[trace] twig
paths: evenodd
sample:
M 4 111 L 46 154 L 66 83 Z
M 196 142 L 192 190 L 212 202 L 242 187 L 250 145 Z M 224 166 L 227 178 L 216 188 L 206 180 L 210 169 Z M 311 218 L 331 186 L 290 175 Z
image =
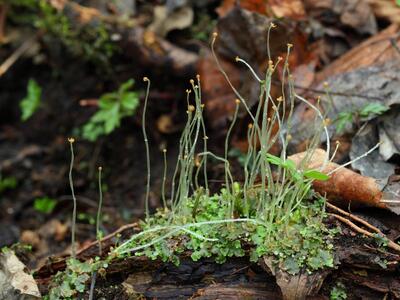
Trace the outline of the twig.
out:
M 349 220 L 339 215 L 332 213 L 327 214 L 334 217 L 344 223 L 350 227 L 355 231 L 369 237 L 373 238 L 375 237 L 374 234 L 362 228 L 361 228 Z M 389 239 L 384 235 L 383 235 L 387 240 L 388 241 L 388 245 L 387 246 L 393 250 L 400 252 L 400 245 L 397 244 Z
M 383 235 L 383 233 L 376 227 L 372 225 L 366 221 L 350 213 L 343 210 L 328 202 L 327 201 L 326 206 L 334 210 L 360 223 L 367 227 L 376 232 Z
M 96 240 L 92 242 L 86 246 L 82 248 L 77 252 L 77 256 L 79 256 L 90 248 L 100 243 L 104 243 L 120 233 L 126 231 L 124 230 L 133 229 L 139 229 L 139 227 L 138 223 L 131 223 L 120 227 L 120 228 L 104 237 L 100 240 L 101 241 Z
M 347 93 L 339 92 L 334 92 L 330 91 L 329 93 L 332 95 L 338 96 L 353 97 L 357 97 L 372 100 L 374 100 L 381 101 L 385 99 L 381 97 L 362 95 L 362 94 Z M 293 84 L 293 87 L 297 89 L 302 89 L 300 90 L 308 91 L 319 94 L 326 94 L 326 91 L 324 90 L 317 89 L 308 87 L 300 86 L 302 85 Z M 276 85 L 278 84 L 281 85 L 281 83 L 277 80 L 272 80 L 272 83 Z
M 13 54 L 6 59 L 0 66 L 0 77 L 5 74 L 12 65 L 35 43 L 37 39 L 37 38 L 43 33 L 39 32 L 24 42 L 17 50 L 13 52 Z

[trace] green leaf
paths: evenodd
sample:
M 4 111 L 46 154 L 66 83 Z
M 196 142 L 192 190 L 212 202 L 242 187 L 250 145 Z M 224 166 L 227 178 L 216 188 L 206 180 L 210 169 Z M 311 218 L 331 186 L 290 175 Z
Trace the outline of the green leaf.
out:
M 123 93 L 127 91 L 132 87 L 133 87 L 134 83 L 134 80 L 133 79 L 129 79 L 129 80 L 122 84 L 121 85 L 119 88 L 118 92 L 122 94 Z
M 54 209 L 57 203 L 56 200 L 46 197 L 42 198 L 39 198 L 35 199 L 34 204 L 34 209 L 39 212 L 47 214 L 51 213 Z
M 0 176 L 0 193 L 1 193 L 6 190 L 11 189 L 12 189 L 16 188 L 17 184 L 17 181 L 15 177 L 9 177 L 1 178 Z
M 283 167 L 291 171 L 296 171 L 297 168 L 295 162 L 289 159 L 287 159 L 286 161 L 285 159 L 285 163 L 284 161 Z
M 400 5 L 400 0 L 396 0 L 396 3 L 399 7 Z
M 137 93 L 133 92 L 127 92 L 121 96 L 121 104 L 124 109 L 130 111 L 132 114 L 135 111 L 139 103 L 138 97 Z
M 353 120 L 353 112 L 341 112 L 335 121 L 336 125 L 336 133 L 338 134 L 342 133 L 344 129 L 347 124 L 351 124 Z
M 118 105 L 114 105 L 108 112 L 108 117 L 105 121 L 104 127 L 105 131 L 105 134 L 107 134 L 111 133 L 114 129 L 118 127 L 120 123 L 119 108 L 119 106 Z
M 304 172 L 303 175 L 308 178 L 317 180 L 324 181 L 328 180 L 330 177 L 327 175 L 319 171 L 315 170 L 308 170 Z
M 295 258 L 291 257 L 288 257 L 283 263 L 283 267 L 288 273 L 293 275 L 298 273 L 300 271 L 300 267 L 298 263 Z
M 28 83 L 27 90 L 27 94 L 25 98 L 21 100 L 20 104 L 21 112 L 22 112 L 21 117 L 22 121 L 25 121 L 29 119 L 37 110 L 40 104 L 41 100 L 41 96 L 42 90 L 35 80 L 31 79 L 30 79 Z
M 371 116 L 380 115 L 387 111 L 389 108 L 386 106 L 380 103 L 370 103 L 366 105 L 360 110 L 360 116 L 364 118 L 371 117 Z
M 281 158 L 276 156 L 269 153 L 266 154 L 267 158 L 267 161 L 271 163 L 272 164 L 280 166 L 283 166 L 284 165 L 284 161 Z
M 89 141 L 95 141 L 100 136 L 109 134 L 121 125 L 119 124 L 123 118 L 134 114 L 139 104 L 139 98 L 137 92 L 128 91 L 134 84 L 134 80 L 129 80 L 121 85 L 117 91 L 104 94 L 99 98 L 99 109 L 89 120 L 84 126 L 82 132 L 82 136 Z

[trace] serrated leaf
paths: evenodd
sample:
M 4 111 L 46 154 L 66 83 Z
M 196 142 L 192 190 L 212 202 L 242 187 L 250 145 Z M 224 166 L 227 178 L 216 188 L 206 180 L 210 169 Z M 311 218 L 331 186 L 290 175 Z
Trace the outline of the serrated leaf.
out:
M 130 89 L 134 85 L 134 81 L 133 79 L 129 79 L 129 80 L 120 85 L 119 89 L 119 93 L 123 93 Z
M 115 104 L 108 112 L 108 118 L 105 122 L 104 126 L 105 132 L 105 134 L 107 134 L 111 133 L 114 129 L 118 127 L 120 123 L 119 112 L 119 107 L 116 105 Z
M 125 93 L 121 98 L 121 104 L 124 109 L 130 111 L 130 113 L 133 113 L 137 107 L 139 103 L 138 97 L 137 93 L 133 92 L 127 92 L 129 93 Z
M 340 112 L 335 122 L 336 124 L 336 133 L 338 134 L 342 133 L 347 124 L 351 124 L 353 121 L 353 113 L 351 112 Z
M 360 116 L 365 118 L 368 117 L 375 115 L 379 115 L 385 112 L 389 109 L 388 107 L 380 103 L 369 103 L 360 110 Z
M 308 170 L 303 173 L 304 176 L 310 179 L 320 180 L 321 181 L 325 181 L 329 179 L 330 177 L 328 175 L 316 170 Z

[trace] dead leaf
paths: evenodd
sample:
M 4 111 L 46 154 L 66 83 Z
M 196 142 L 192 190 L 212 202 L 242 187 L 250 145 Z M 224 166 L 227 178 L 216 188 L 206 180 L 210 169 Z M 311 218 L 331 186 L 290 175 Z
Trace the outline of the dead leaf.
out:
M 140 56 L 140 64 L 151 68 L 164 68 L 173 73 L 183 75 L 193 74 L 195 71 L 194 69 L 198 59 L 198 55 L 195 53 L 179 47 L 157 36 L 152 31 L 147 31 L 143 28 L 138 26 L 127 30 L 123 33 L 121 33 L 124 37 L 121 41 L 121 47 L 125 50 L 125 54 L 127 57 L 136 59 Z
M 184 29 L 192 25 L 194 17 L 193 9 L 191 7 L 185 6 L 175 10 L 170 11 L 167 6 L 163 6 L 159 5 L 154 7 L 154 14 L 153 21 L 147 29 L 154 32 L 159 36 L 164 37 L 171 31 L 177 29 Z
M 351 204 L 351 207 L 358 206 L 366 206 L 383 208 L 388 209 L 398 214 L 400 213 L 398 207 L 382 202 L 384 194 L 381 186 L 379 182 L 373 178 L 364 176 L 346 168 L 341 168 L 330 175 L 330 179 L 326 181 L 319 181 L 317 180 L 313 182 L 313 188 L 319 193 L 326 196 L 329 201 L 337 204 L 338 206 L 347 207 Z M 304 167 L 311 169 L 319 169 L 323 164 L 327 153 L 321 149 L 317 149 L 313 154 L 308 165 Z M 307 152 L 302 152 L 288 157 L 293 161 L 298 165 L 302 162 Z M 340 166 L 338 164 L 330 162 L 322 171 L 323 173 L 327 174 Z M 392 198 L 388 200 L 400 200 Z
M 317 74 L 316 79 L 316 83 L 321 83 L 331 76 L 355 70 L 364 67 L 381 64 L 387 61 L 400 58 L 400 53 L 393 45 L 392 39 L 397 46 L 400 47 L 400 38 L 397 33 L 399 32 L 399 25 L 392 25 L 378 34 L 371 37 L 336 60 L 322 71 Z
M 339 24 L 350 27 L 361 34 L 375 34 L 377 31 L 377 23 L 372 10 L 367 1 L 351 0 L 336 1 L 334 0 L 304 0 L 304 6 L 309 16 L 323 23 L 335 24 L 337 28 Z
M 212 55 L 208 52 L 205 56 L 200 59 L 197 67 L 201 80 L 201 85 L 205 107 L 205 112 L 208 118 L 211 128 L 219 128 L 224 126 L 229 115 L 232 115 L 235 109 L 235 95 L 222 74 L 217 67 Z M 240 74 L 237 68 L 231 62 L 221 59 L 221 65 L 228 74 L 233 85 L 238 88 L 241 80 Z
M 398 4 L 399 3 L 395 1 L 377 0 L 367 0 L 367 1 L 373 10 L 374 13 L 377 17 L 388 20 L 392 23 L 394 23 L 400 25 L 400 8 Z
M 63 241 L 65 237 L 68 232 L 68 228 L 69 229 L 67 225 L 60 222 L 60 221 L 56 219 L 52 219 L 39 228 L 38 232 L 40 235 L 42 239 L 53 239 L 57 241 Z
M 30 230 L 25 230 L 21 233 L 20 240 L 21 242 L 25 244 L 31 245 L 34 249 L 39 249 L 41 245 L 42 244 L 41 239 L 38 234 L 34 231 Z
M 157 128 L 161 133 L 168 134 L 179 131 L 180 127 L 175 124 L 171 116 L 172 115 L 164 114 L 157 119 L 156 125 L 157 123 Z
M 31 299 L 41 299 L 41 295 L 39 291 L 38 287 L 32 275 L 26 273 L 26 267 L 16 256 L 13 251 L 9 250 L 0 254 L 0 299 L 8 300 Z
M 238 2 L 240 7 L 247 10 L 252 12 L 256 12 L 262 14 L 266 14 L 267 11 L 265 1 L 263 0 L 244 0 L 240 1 L 234 0 L 224 0 L 220 6 L 216 9 L 216 11 L 220 17 L 223 17 L 228 14 L 231 10 L 235 8 L 237 2 Z
M 388 177 L 394 174 L 395 169 L 395 165 L 388 163 L 380 153 L 382 151 L 375 150 L 368 156 L 357 161 L 352 164 L 352 168 L 359 171 L 362 175 L 371 177 L 382 180 L 385 182 L 387 182 Z M 350 159 L 354 159 L 360 156 L 376 145 L 379 141 L 379 135 L 378 131 L 377 122 L 371 122 L 365 126 L 353 137 L 352 142 L 351 148 L 349 153 Z
M 237 1 L 240 8 L 253 12 L 266 15 L 270 17 L 279 18 L 287 18 L 293 20 L 301 20 L 305 19 L 305 11 L 301 0 L 271 0 L 267 1 L 263 0 L 244 0 L 240 1 L 232 0 L 224 0 L 223 2 L 216 10 L 219 16 L 223 17 L 228 14 L 231 10 L 235 8 Z
M 286 18 L 297 21 L 305 19 L 306 15 L 302 0 L 269 0 L 267 3 L 267 11 L 272 12 L 268 15 L 277 18 Z
M 353 117 L 351 121 L 347 122 L 343 130 L 340 134 L 354 133 L 366 120 L 362 121 L 357 116 L 357 111 L 359 111 L 368 104 L 374 103 L 378 103 L 388 107 L 400 103 L 400 91 L 398 88 L 400 81 L 400 60 L 389 60 L 388 62 L 378 65 L 356 69 L 354 71 L 336 75 L 328 78 L 326 82 L 328 83 L 330 92 L 330 98 L 321 93 L 322 105 L 326 110 L 331 104 L 332 106 L 327 116 L 333 123 L 329 128 L 331 136 L 335 134 L 339 114 L 343 112 L 351 113 Z M 301 103 L 295 109 L 292 119 L 292 130 L 291 134 L 293 138 L 290 145 L 292 151 L 299 150 L 299 145 L 307 141 L 314 133 L 314 129 L 316 113 L 305 104 Z M 317 90 L 324 91 L 324 84 L 322 83 L 314 87 Z M 368 120 L 369 121 L 375 117 L 372 113 Z M 325 142 L 325 136 L 322 136 L 322 142 Z

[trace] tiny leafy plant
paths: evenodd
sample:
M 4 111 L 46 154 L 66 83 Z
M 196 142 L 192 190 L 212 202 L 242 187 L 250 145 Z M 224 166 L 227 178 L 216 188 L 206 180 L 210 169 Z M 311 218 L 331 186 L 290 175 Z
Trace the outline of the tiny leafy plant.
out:
M 22 121 L 26 121 L 27 120 L 36 112 L 40 105 L 41 101 L 41 99 L 42 89 L 34 79 L 30 79 L 27 86 L 27 93 L 26 97 L 21 100 L 20 105 L 21 113 L 21 117 Z
M 34 209 L 39 212 L 44 214 L 48 214 L 52 213 L 57 203 L 58 202 L 54 199 L 47 197 L 44 197 L 40 198 L 36 198 L 34 201 Z
M 362 107 L 348 111 L 344 111 L 339 113 L 335 121 L 337 134 L 342 133 L 348 124 L 352 124 L 354 122 L 364 121 L 374 117 L 382 114 L 390 108 L 380 103 L 368 103 Z
M 287 56 L 284 61 L 282 81 L 287 83 L 289 91 L 282 87 L 282 95 L 274 100 L 270 94 L 272 78 L 277 66 L 284 59 L 278 58 L 276 64 L 269 57 L 269 66 L 263 79 L 241 58 L 235 60 L 246 65 L 259 85 L 260 100 L 252 112 L 247 105 L 246 101 L 232 85 L 227 75 L 222 69 L 213 47 L 216 39 L 215 34 L 212 45 L 212 52 L 219 68 L 236 94 L 236 108 L 226 136 L 224 156 L 220 156 L 208 150 L 208 141 L 203 114 L 204 105 L 201 98 L 201 86 L 200 75 L 196 80 L 190 80 L 191 89 L 187 89 L 187 119 L 179 144 L 179 154 L 171 184 L 171 195 L 167 201 L 164 188 L 162 194 L 164 206 L 153 215 L 149 214 L 148 205 L 146 201 L 146 218 L 141 224 L 143 231 L 133 236 L 112 251 L 114 256 L 144 255 L 152 259 L 160 259 L 179 264 L 179 253 L 190 251 L 193 261 L 212 256 L 217 263 L 223 263 L 230 257 L 240 257 L 248 254 L 253 262 L 264 256 L 268 256 L 290 274 L 295 274 L 303 271 L 310 272 L 324 268 L 334 266 L 332 242 L 334 231 L 326 227 L 323 221 L 325 217 L 325 199 L 313 191 L 312 182 L 316 180 L 325 181 L 330 177 L 321 171 L 332 158 L 327 155 L 323 166 L 319 169 L 308 168 L 313 153 L 318 147 L 322 132 L 327 136 L 326 153 L 330 152 L 329 134 L 325 117 L 318 108 L 305 99 L 296 94 L 288 66 L 289 46 Z M 290 140 L 291 120 L 295 100 L 302 101 L 317 112 L 315 134 L 310 141 L 307 154 L 299 164 L 287 158 L 287 147 Z M 229 137 L 237 118 L 240 104 L 242 105 L 252 121 L 248 128 L 248 153 L 239 154 L 229 151 Z M 225 172 L 224 185 L 219 192 L 211 194 L 208 187 L 207 166 L 208 159 L 214 163 L 223 163 Z M 243 172 L 244 182 L 240 183 L 235 181 L 231 172 L 228 155 L 240 157 Z M 283 149 L 278 156 L 269 152 L 278 141 Z M 150 81 L 145 77 L 147 84 L 146 103 Z M 148 143 L 143 123 L 144 140 Z M 274 126 L 279 127 L 278 131 L 273 130 Z
M 17 184 L 17 179 L 14 177 L 4 177 L 3 179 L 0 172 L 0 194 L 7 190 L 16 188 Z
M 129 116 L 132 116 L 135 112 L 139 104 L 139 100 L 137 92 L 131 90 L 134 84 L 134 80 L 131 79 L 121 85 L 117 91 L 105 94 L 100 97 L 98 103 L 99 109 L 83 127 L 83 131 L 82 134 L 84 138 L 90 141 L 96 141 L 100 136 L 109 134 L 119 127 L 122 119 Z
M 339 282 L 338 282 L 332 289 L 330 293 L 330 300 L 343 300 L 347 299 L 347 295 L 345 287 L 343 283 Z
M 69 177 L 74 203 L 72 230 L 72 257 L 67 263 L 67 269 L 54 277 L 55 286 L 50 290 L 50 299 L 75 298 L 84 291 L 91 274 L 94 287 L 95 273 L 106 267 L 111 259 L 119 259 L 134 255 L 180 264 L 180 253 L 189 253 L 194 261 L 204 258 L 212 258 L 218 263 L 224 263 L 228 258 L 248 255 L 255 262 L 264 257 L 271 258 L 274 263 L 290 274 L 305 272 L 310 273 L 321 269 L 334 267 L 333 250 L 333 239 L 336 232 L 324 224 L 326 199 L 312 189 L 312 182 L 328 180 L 329 176 L 322 171 L 334 157 L 330 157 L 330 141 L 326 118 L 319 108 L 296 93 L 288 62 L 291 46 L 289 44 L 286 59 L 279 57 L 275 63 L 268 55 L 269 63 L 263 79 L 241 58 L 235 60 L 245 65 L 259 84 L 259 101 L 254 109 L 250 111 L 246 101 L 233 86 L 220 64 L 214 50 L 215 33 L 211 49 L 218 66 L 238 98 L 234 100 L 236 107 L 226 136 L 224 154 L 218 155 L 208 150 L 208 138 L 203 113 L 205 106 L 202 102 L 200 75 L 190 81 L 190 87 L 187 91 L 187 118 L 179 141 L 178 156 L 171 182 L 170 195 L 166 196 L 166 149 L 163 150 L 164 166 L 162 193 L 163 206 L 151 215 L 149 206 L 150 168 L 149 141 L 146 134 L 145 119 L 151 80 L 144 76 L 147 87 L 143 110 L 142 129 L 146 152 L 147 176 L 145 206 L 145 218 L 140 224 L 142 231 L 130 237 L 114 248 L 104 261 L 84 262 L 76 261 L 75 236 L 76 202 L 71 175 L 74 158 L 71 138 L 71 160 Z M 100 135 L 109 133 L 118 126 L 122 117 L 133 114 L 138 104 L 137 94 L 128 90 L 133 86 L 133 81 L 128 81 L 116 92 L 102 96 L 99 103 L 99 110 L 85 126 L 87 132 L 94 131 L 94 135 L 85 137 L 94 140 Z M 300 162 L 296 163 L 288 158 L 288 145 L 291 138 L 291 120 L 295 101 L 303 102 L 316 112 L 315 133 L 309 142 L 306 154 Z M 229 138 L 238 116 L 239 106 L 243 106 L 251 120 L 247 130 L 248 148 L 241 158 L 243 183 L 235 181 L 228 160 Z M 224 170 L 224 183 L 218 192 L 210 192 L 207 167 L 210 162 L 223 164 Z M 322 133 L 326 135 L 326 156 L 323 165 L 318 169 L 309 168 L 313 154 L 319 146 Z M 274 100 L 271 94 L 272 79 L 278 64 L 283 62 L 282 95 Z M 99 191 L 100 201 L 95 230 L 99 233 L 102 192 L 101 187 L 101 175 L 99 172 Z M 282 151 L 275 155 L 270 151 L 279 142 Z M 267 34 L 274 28 L 272 23 Z
M 52 300 L 67 299 L 80 299 L 79 295 L 85 291 L 87 281 L 90 279 L 90 275 L 94 272 L 104 270 L 108 267 L 108 262 L 101 260 L 97 257 L 96 259 L 83 262 L 73 258 L 68 259 L 66 263 L 66 269 L 62 272 L 58 272 L 54 277 L 50 286 L 50 292 L 48 298 Z
M 117 50 L 116 44 L 112 40 L 105 23 L 99 20 L 95 22 L 74 22 L 67 10 L 56 9 L 54 4 L 46 0 L 6 0 L 8 7 L 8 18 L 16 25 L 33 27 L 45 33 L 46 38 L 44 42 L 52 43 L 57 42 L 64 46 L 69 53 L 86 61 L 92 62 L 94 66 L 98 66 L 102 67 L 103 71 L 109 71 L 110 67 L 110 59 Z M 5 0 L 0 0 L 1 4 Z

